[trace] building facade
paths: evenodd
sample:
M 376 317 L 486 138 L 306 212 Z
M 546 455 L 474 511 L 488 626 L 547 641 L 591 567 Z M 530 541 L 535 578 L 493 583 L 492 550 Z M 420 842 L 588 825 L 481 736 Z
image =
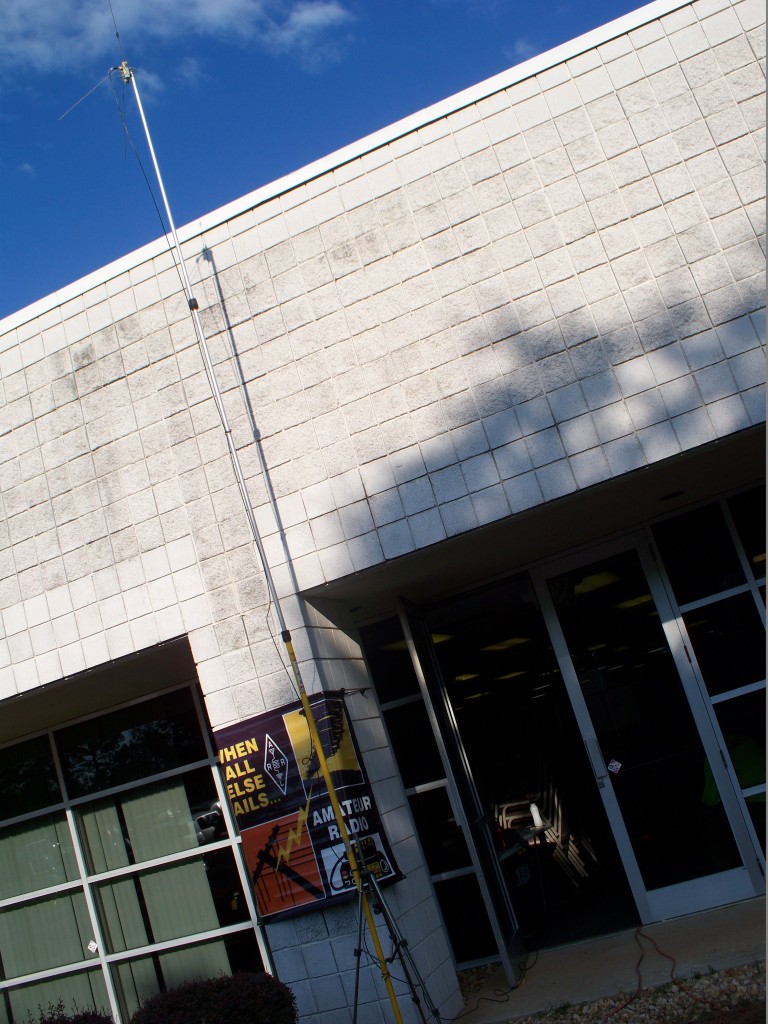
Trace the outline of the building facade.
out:
M 217 735 L 295 703 L 297 693 L 276 610 L 289 629 L 307 692 L 340 694 L 397 874 L 382 891 L 430 999 L 445 1018 L 461 1012 L 457 970 L 500 961 L 514 984 L 530 951 L 759 896 L 765 892 L 764 7 L 755 0 L 660 0 L 250 194 L 178 233 L 261 548 L 254 537 L 172 248 L 163 239 L 0 323 L 0 625 L 0 1023 L 18 1022 L 49 1001 L 109 1007 L 123 1024 L 143 997 L 186 978 L 263 965 L 293 988 L 303 1021 L 387 1019 L 389 999 L 368 938 L 360 947 L 355 899 L 266 915 L 217 753 Z M 265 857 L 285 896 L 292 849 Z M 417 1019 L 405 980 L 392 968 L 405 1020 Z

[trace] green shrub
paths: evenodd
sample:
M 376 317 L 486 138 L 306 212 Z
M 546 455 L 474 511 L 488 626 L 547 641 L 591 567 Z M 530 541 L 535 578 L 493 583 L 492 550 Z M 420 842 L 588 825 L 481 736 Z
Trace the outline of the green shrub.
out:
M 232 975 L 185 983 L 175 988 L 147 999 L 131 1018 L 130 1024 L 296 1024 L 297 1014 L 294 995 L 285 985 L 266 973 L 239 973 Z

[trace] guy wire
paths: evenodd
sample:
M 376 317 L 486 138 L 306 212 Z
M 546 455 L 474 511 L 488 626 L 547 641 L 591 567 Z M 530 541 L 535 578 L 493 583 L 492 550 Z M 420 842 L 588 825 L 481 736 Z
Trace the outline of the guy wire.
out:
M 122 43 L 116 20 L 116 19 L 111 0 L 107 0 L 115 32 L 115 36 L 117 40 L 120 51 L 120 56 L 123 61 L 125 58 L 125 54 L 123 50 Z

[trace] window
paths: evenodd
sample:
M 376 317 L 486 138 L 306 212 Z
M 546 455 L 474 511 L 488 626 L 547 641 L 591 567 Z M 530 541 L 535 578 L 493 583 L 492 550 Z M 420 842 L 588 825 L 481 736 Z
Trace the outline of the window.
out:
M 217 769 L 205 741 L 205 727 L 192 689 L 184 687 L 73 724 L 0 750 L 0 783 L 4 795 L 0 825 L 0 1024 L 14 1024 L 61 998 L 68 1007 L 103 1009 L 125 1022 L 143 998 L 190 978 L 212 976 L 242 968 L 262 968 L 255 927 L 255 910 L 235 837 L 221 808 L 223 795 Z
M 716 723 L 721 733 L 721 751 L 730 758 L 733 779 L 743 798 L 758 841 L 765 851 L 766 803 L 765 757 L 765 723 L 766 689 L 765 666 L 765 489 L 761 486 L 656 525 L 653 530 L 692 650 L 693 656 Z M 717 807 L 721 799 L 710 771 L 703 798 L 707 805 Z

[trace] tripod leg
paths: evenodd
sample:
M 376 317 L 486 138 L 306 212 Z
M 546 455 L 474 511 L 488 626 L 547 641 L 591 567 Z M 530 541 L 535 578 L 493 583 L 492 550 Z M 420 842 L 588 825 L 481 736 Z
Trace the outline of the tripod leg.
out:
M 408 948 L 408 944 L 399 929 L 388 907 L 385 902 L 378 882 L 374 875 L 370 874 L 369 883 L 375 896 L 375 909 L 380 912 L 386 925 L 393 949 L 392 960 L 397 955 L 412 1001 L 415 1006 L 422 1024 L 427 1024 L 428 1019 L 425 1014 L 419 994 L 419 988 L 424 992 L 432 1015 L 435 1019 L 439 1019 L 439 1013 L 426 992 L 426 988 Z
M 359 999 L 359 993 L 362 947 L 363 925 L 363 894 L 362 887 L 358 884 L 358 916 L 357 945 L 354 951 L 356 960 L 355 973 L 354 999 L 353 1003 L 352 1024 L 357 1024 L 357 1018 Z

